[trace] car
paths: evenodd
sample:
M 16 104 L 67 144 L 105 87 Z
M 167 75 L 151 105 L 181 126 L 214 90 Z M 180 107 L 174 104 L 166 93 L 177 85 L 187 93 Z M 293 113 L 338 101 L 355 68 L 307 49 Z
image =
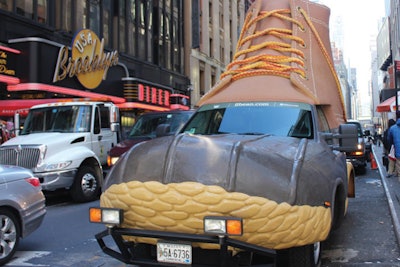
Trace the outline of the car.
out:
M 366 172 L 366 168 L 368 160 L 368 154 L 366 143 L 364 138 L 365 134 L 362 126 L 360 122 L 356 120 L 348 120 L 347 123 L 349 124 L 353 124 L 357 126 L 358 134 L 358 140 L 357 149 L 356 151 L 346 152 L 346 157 L 353 165 L 355 169 L 359 174 L 363 174 Z M 368 150 L 370 151 L 370 145 Z
M 20 167 L 8 165 L 0 165 L 0 267 L 11 260 L 18 247 L 20 239 L 26 237 L 39 228 L 46 214 L 46 210 L 45 197 L 41 189 L 40 181 L 30 170 Z
M 189 119 L 194 112 L 193 110 L 170 110 L 172 111 L 154 112 L 145 113 L 140 116 L 134 124 L 127 138 L 109 150 L 107 163 L 109 167 L 113 166 L 118 159 L 123 154 L 136 144 L 156 138 L 161 136 L 172 135 L 178 131 Z
M 329 37 L 329 9 L 316 3 L 307 1 L 259 1 L 252 2 L 233 59 L 219 81 L 195 103 L 197 110 L 177 134 L 154 139 L 134 146 L 122 156 L 110 171 L 102 188 L 99 207 L 90 207 L 89 212 L 91 223 L 104 223 L 104 230 L 95 235 L 97 242 L 105 253 L 125 263 L 143 266 L 240 266 L 313 267 L 321 265 L 322 243 L 339 227 L 348 210 L 348 198 L 355 197 L 354 166 L 346 160 L 346 152 L 355 150 L 358 142 L 357 126 L 346 123 L 346 110 L 339 79 L 334 69 Z

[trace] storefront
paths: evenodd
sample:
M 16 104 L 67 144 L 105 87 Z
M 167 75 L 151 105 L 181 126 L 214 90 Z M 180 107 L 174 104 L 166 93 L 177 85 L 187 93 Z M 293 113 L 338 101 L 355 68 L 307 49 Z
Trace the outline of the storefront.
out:
M 85 29 L 76 34 L 69 47 L 43 38 L 35 37 L 28 37 L 8 40 L 8 46 L 0 46 L 0 118 L 7 121 L 14 116 L 15 112 L 19 112 L 24 117 L 28 108 L 35 104 L 63 101 L 67 98 L 84 98 L 93 100 L 110 101 L 118 105 L 121 110 L 121 124 L 126 127 L 130 127 L 138 114 L 149 111 L 166 111 L 172 109 L 188 109 L 188 97 L 176 91 L 172 88 L 149 81 L 129 76 L 130 72 L 125 64 L 121 62 L 118 51 L 105 51 L 104 46 L 104 40 L 99 38 L 93 31 Z

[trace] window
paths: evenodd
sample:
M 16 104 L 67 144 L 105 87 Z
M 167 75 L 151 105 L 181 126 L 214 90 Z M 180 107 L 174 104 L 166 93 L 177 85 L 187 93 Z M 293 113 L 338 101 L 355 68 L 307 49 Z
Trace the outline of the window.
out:
M 90 29 L 100 36 L 100 12 L 99 0 L 90 0 L 89 3 L 90 4 L 89 9 L 89 19 L 88 28 Z
M 40 23 L 47 23 L 47 1 L 45 0 L 38 0 L 37 7 L 37 21 Z
M 35 18 L 33 16 L 33 1 L 21 0 L 16 0 L 16 13 L 27 18 L 31 19 Z
M 127 34 L 126 27 L 126 21 L 125 4 L 125 0 L 121 0 L 119 1 L 118 12 L 118 27 L 119 27 L 117 32 L 118 36 L 118 41 L 119 39 L 118 46 L 118 50 L 121 52 L 126 52 L 127 50 L 126 38 Z
M 108 0 L 103 0 L 102 4 L 102 15 L 101 19 L 103 20 L 101 21 L 102 27 L 101 32 L 103 39 L 104 37 L 104 43 L 105 47 L 112 47 L 112 2 L 114 1 Z
M 319 131 L 322 132 L 328 133 L 331 132 L 330 129 L 328 122 L 324 113 L 322 107 L 318 106 L 317 109 L 319 125 Z
M 101 128 L 111 128 L 110 119 L 110 111 L 108 107 L 104 106 L 102 106 L 101 108 L 100 106 L 101 120 Z
M 11 12 L 13 9 L 13 0 L 0 0 L 0 9 L 4 10 L 9 11 Z
M 48 18 L 47 11 L 47 0 L 16 0 L 15 2 L 16 14 L 17 14 L 29 19 L 34 20 L 40 23 L 47 23 Z M 12 1 L 9 1 L 4 0 L 0 1 L 0 6 L 4 9 L 11 11 L 13 10 Z
M 74 31 L 73 26 L 72 19 L 72 15 L 74 11 L 73 8 L 72 4 L 72 0 L 67 0 L 63 1 L 57 1 L 55 7 L 56 5 L 56 14 L 55 18 L 56 24 L 56 29 L 65 31 L 71 33 Z
M 307 138 L 311 139 L 314 135 L 312 118 L 310 105 L 299 103 L 273 102 L 242 102 L 238 103 L 224 103 L 217 105 L 205 105 L 201 107 L 190 122 L 185 127 L 183 131 L 195 134 L 201 134 L 206 135 L 234 133 L 232 134 L 255 135 L 265 135 L 286 136 L 300 138 Z
M 138 31 L 138 57 L 143 60 L 147 59 L 146 58 L 146 30 L 146 26 L 147 8 L 146 1 L 141 0 L 139 6 Z
M 94 126 L 94 134 L 99 134 L 101 132 L 100 115 L 99 107 L 96 107 L 95 111 Z
M 137 48 L 136 50 L 137 44 L 136 29 L 137 25 L 136 20 L 137 16 L 136 11 L 136 1 L 134 0 L 130 0 L 129 3 L 129 9 L 128 7 L 129 12 L 129 16 L 127 20 L 128 26 L 127 36 L 128 44 L 128 53 L 135 56 L 137 55 Z

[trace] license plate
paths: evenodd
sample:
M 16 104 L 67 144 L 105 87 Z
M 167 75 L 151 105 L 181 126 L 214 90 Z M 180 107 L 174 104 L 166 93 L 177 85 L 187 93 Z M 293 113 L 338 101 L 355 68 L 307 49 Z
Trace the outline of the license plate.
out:
M 160 262 L 172 263 L 183 264 L 188 264 L 188 265 L 192 263 L 192 249 L 191 245 L 179 243 L 165 242 L 158 242 L 157 245 L 157 260 Z

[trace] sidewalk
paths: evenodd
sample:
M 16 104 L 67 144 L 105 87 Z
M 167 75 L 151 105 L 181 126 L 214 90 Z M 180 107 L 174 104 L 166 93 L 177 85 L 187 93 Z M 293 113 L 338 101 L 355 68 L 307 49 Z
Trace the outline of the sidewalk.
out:
M 378 166 L 379 171 L 382 183 L 387 199 L 392 219 L 393 225 L 393 229 L 395 233 L 398 245 L 400 245 L 400 223 L 399 219 L 400 209 L 400 202 L 399 204 L 400 196 L 400 183 L 399 178 L 394 177 L 388 178 L 386 177 L 387 173 L 382 161 L 383 150 L 383 146 L 372 145 L 372 151 Z

